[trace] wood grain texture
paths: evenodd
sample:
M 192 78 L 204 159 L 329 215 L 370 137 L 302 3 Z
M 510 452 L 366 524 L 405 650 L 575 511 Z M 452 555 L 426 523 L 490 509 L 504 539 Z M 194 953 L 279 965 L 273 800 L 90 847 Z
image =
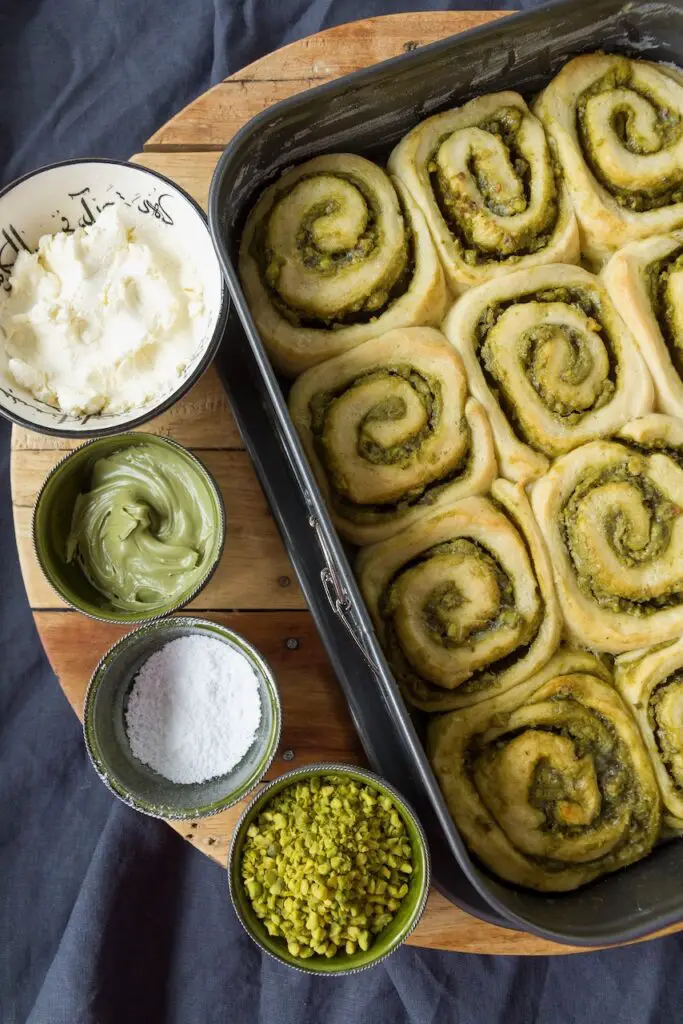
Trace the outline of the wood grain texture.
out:
M 194 450 L 216 476 L 227 504 L 228 544 L 216 576 L 192 607 L 240 632 L 260 650 L 272 666 L 281 691 L 284 711 L 282 743 L 269 773 L 272 777 L 291 767 L 319 760 L 363 762 L 363 755 L 343 697 L 304 603 L 295 576 L 245 452 L 216 373 L 210 369 L 184 400 L 143 429 L 170 436 Z M 344 25 L 293 44 L 248 66 L 198 99 L 156 132 L 134 160 L 170 176 L 206 208 L 210 181 L 221 147 L 250 116 L 281 98 L 420 45 L 481 24 L 504 14 L 474 11 L 392 15 Z M 30 538 L 31 506 L 46 474 L 59 458 L 79 443 L 14 428 L 12 436 L 12 485 L 17 542 L 26 587 L 40 637 L 65 694 L 79 717 L 89 677 L 104 651 L 125 631 L 119 627 L 95 622 L 61 607 L 36 565 Z M 577 950 L 483 923 L 459 910 L 432 890 L 426 913 L 409 942 L 422 946 L 479 953 L 531 955 L 570 952 Z M 230 835 L 244 804 L 198 822 L 168 823 L 206 855 L 225 866 Z M 285 751 L 294 752 L 291 761 L 282 758 Z
M 283 714 L 283 731 L 279 750 L 268 777 L 275 777 L 290 768 L 321 760 L 340 759 L 362 764 L 363 754 L 342 693 L 337 683 L 311 617 L 307 611 L 279 611 L 275 612 L 207 612 L 205 617 L 224 624 L 242 635 L 259 650 L 273 669 L 281 695 Z M 69 612 L 47 611 L 35 613 L 36 625 L 45 647 L 60 664 L 62 688 L 75 712 L 81 717 L 87 683 L 103 652 L 126 632 L 125 627 L 95 621 Z M 295 756 L 289 762 L 282 759 L 283 751 L 290 751 Z
M 504 17 L 506 12 L 470 12 L 411 13 L 376 17 L 346 24 L 293 43 L 252 63 L 206 93 L 160 128 L 147 142 L 145 148 L 190 147 L 195 150 L 221 149 L 242 124 L 273 103 L 311 87 L 410 51 L 420 46 L 484 24 L 495 18 Z
M 187 447 L 201 449 L 231 449 L 244 447 L 229 407 L 227 397 L 214 368 L 210 367 L 185 397 L 166 412 L 138 429 L 142 431 L 172 437 Z M 18 426 L 13 426 L 11 444 L 14 452 L 28 450 L 43 451 L 47 450 L 66 451 L 79 447 L 81 440 L 43 435 Z
M 203 153 L 197 153 L 189 150 L 177 151 L 169 151 L 161 149 L 136 154 L 131 158 L 133 162 L 160 172 L 171 178 L 188 192 L 206 211 L 208 207 L 208 194 L 211 178 L 220 154 L 218 151 Z

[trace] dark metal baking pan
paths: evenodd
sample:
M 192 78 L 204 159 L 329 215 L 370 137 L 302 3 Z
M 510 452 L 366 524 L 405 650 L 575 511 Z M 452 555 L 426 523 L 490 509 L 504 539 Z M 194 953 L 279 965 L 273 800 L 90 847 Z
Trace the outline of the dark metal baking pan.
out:
M 532 96 L 573 55 L 599 49 L 683 65 L 683 6 L 679 3 L 561 0 L 536 11 L 515 15 L 361 71 L 281 102 L 254 118 L 234 137 L 219 160 L 209 195 L 210 228 L 244 333 L 232 322 L 219 355 L 219 366 L 245 440 L 258 471 L 371 762 L 411 800 L 423 818 L 433 849 L 436 884 L 455 902 L 477 915 L 573 945 L 615 944 L 639 937 L 683 919 L 683 843 L 666 843 L 641 862 L 567 895 L 547 896 L 499 882 L 470 858 L 447 810 L 412 721 L 377 641 L 347 558 L 327 512 L 286 409 L 285 387 L 276 378 L 246 305 L 235 268 L 243 223 L 257 195 L 286 167 L 324 152 L 353 151 L 381 161 L 395 142 L 424 117 L 485 92 L 511 88 Z

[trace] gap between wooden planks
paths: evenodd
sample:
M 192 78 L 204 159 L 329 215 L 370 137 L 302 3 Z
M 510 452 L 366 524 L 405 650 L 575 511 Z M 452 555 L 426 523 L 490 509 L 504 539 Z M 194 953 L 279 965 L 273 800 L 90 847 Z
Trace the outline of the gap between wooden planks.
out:
M 282 694 L 284 717 L 282 742 L 269 776 L 317 760 L 364 761 L 347 707 L 305 605 L 294 574 L 246 454 L 215 371 L 210 369 L 185 399 L 143 429 L 174 438 L 196 452 L 218 478 L 228 509 L 228 544 L 218 573 L 190 609 L 231 626 L 257 646 L 273 666 Z M 297 42 L 246 67 L 204 94 L 157 131 L 133 160 L 170 176 L 206 207 L 210 180 L 221 149 L 236 130 L 252 116 L 281 98 L 420 45 L 504 16 L 504 12 L 472 12 L 391 15 L 345 25 Z M 14 428 L 12 435 L 12 490 L 17 541 L 25 584 L 40 637 L 69 702 L 80 717 L 87 681 L 101 654 L 126 630 L 90 620 L 66 609 L 45 584 L 35 561 L 30 540 L 31 505 L 48 470 L 68 451 L 79 444 Z M 518 932 L 489 925 L 461 912 L 433 890 L 423 920 L 409 941 L 416 945 L 480 953 L 541 954 L 577 951 Z M 224 866 L 231 831 L 244 803 L 226 812 L 197 822 L 168 823 L 205 854 Z M 293 760 L 284 761 L 283 751 L 293 751 Z
M 205 609 L 305 609 L 306 605 L 295 575 L 281 541 L 275 523 L 246 452 L 242 450 L 205 450 L 193 448 L 194 453 L 205 463 L 219 485 L 225 505 L 227 529 L 225 550 L 215 574 L 190 607 L 197 611 Z M 31 533 L 32 507 L 43 480 L 64 455 L 63 451 L 49 449 L 14 451 L 11 465 L 11 477 L 15 530 L 23 577 L 32 608 L 48 609 L 67 607 L 45 580 L 34 555 Z

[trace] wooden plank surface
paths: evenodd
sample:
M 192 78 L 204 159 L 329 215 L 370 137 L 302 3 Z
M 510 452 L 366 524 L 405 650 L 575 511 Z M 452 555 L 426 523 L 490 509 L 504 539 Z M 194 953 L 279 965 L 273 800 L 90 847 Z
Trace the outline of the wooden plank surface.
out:
M 239 449 L 244 447 L 234 420 L 230 413 L 227 397 L 215 370 L 212 366 L 203 375 L 184 399 L 150 423 L 143 426 L 138 430 L 171 437 L 187 447 L 201 449 Z M 12 432 L 12 449 L 16 453 L 26 450 L 43 451 L 49 450 L 64 451 L 77 448 L 82 441 L 40 434 L 14 425 Z M 191 154 L 184 154 L 184 164 L 173 177 L 180 183 L 185 182 L 188 190 L 199 198 L 202 186 L 206 183 L 206 176 L 210 177 L 218 155 L 211 154 L 210 167 L 204 168 L 193 160 Z M 173 170 L 174 160 L 159 154 L 158 162 L 169 171 Z M 148 166 L 154 166 L 153 160 L 144 158 Z
M 293 43 L 245 67 L 206 93 L 160 128 L 147 142 L 145 149 L 184 147 L 197 151 L 222 148 L 228 140 L 246 121 L 277 101 L 309 88 L 459 32 L 478 27 L 493 19 L 505 16 L 506 12 L 469 11 L 416 13 L 371 18 L 346 24 Z
M 363 755 L 343 697 L 305 605 L 292 568 L 246 454 L 216 373 L 210 369 L 185 399 L 143 429 L 170 436 L 194 450 L 216 476 L 226 503 L 228 525 L 226 550 L 214 579 L 191 608 L 239 631 L 260 650 L 272 666 L 281 689 L 284 715 L 282 743 L 269 773 L 272 777 L 291 767 L 319 760 L 363 762 Z M 477 11 L 395 15 L 352 23 L 295 43 L 248 66 L 198 99 L 158 130 L 134 160 L 170 176 L 206 207 L 210 179 L 221 148 L 247 118 L 277 100 L 315 84 L 504 15 Z M 12 488 L 15 525 L 24 581 L 41 640 L 71 706 L 79 717 L 89 676 L 104 651 L 124 632 L 122 628 L 92 621 L 63 607 L 45 582 L 35 561 L 30 538 L 31 505 L 50 467 L 78 443 L 14 428 L 12 436 Z M 432 890 L 425 916 L 409 941 L 416 945 L 480 953 L 535 955 L 577 951 L 529 935 L 488 925 L 462 912 Z M 203 853 L 225 866 L 229 836 L 243 804 L 200 822 L 168 823 Z

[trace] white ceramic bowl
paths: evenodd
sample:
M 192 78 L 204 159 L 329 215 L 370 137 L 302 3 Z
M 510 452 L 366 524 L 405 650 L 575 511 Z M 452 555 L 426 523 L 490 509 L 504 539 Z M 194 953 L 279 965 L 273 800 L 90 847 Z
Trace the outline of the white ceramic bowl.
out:
M 102 436 L 133 428 L 162 413 L 185 393 L 213 360 L 226 324 L 229 300 L 203 211 L 190 196 L 164 176 L 138 165 L 108 160 L 90 159 L 69 161 L 41 168 L 11 183 L 0 194 L 0 288 L 8 289 L 13 264 L 21 248 L 33 249 L 42 235 L 91 224 L 109 203 L 124 205 L 128 216 L 143 225 L 146 238 L 178 259 L 191 259 L 204 288 L 204 323 L 196 349 L 186 368 L 172 388 L 146 406 L 115 415 L 72 416 L 41 402 L 15 384 L 7 372 L 7 356 L 0 331 L 0 414 L 21 425 L 44 433 L 76 437 Z

